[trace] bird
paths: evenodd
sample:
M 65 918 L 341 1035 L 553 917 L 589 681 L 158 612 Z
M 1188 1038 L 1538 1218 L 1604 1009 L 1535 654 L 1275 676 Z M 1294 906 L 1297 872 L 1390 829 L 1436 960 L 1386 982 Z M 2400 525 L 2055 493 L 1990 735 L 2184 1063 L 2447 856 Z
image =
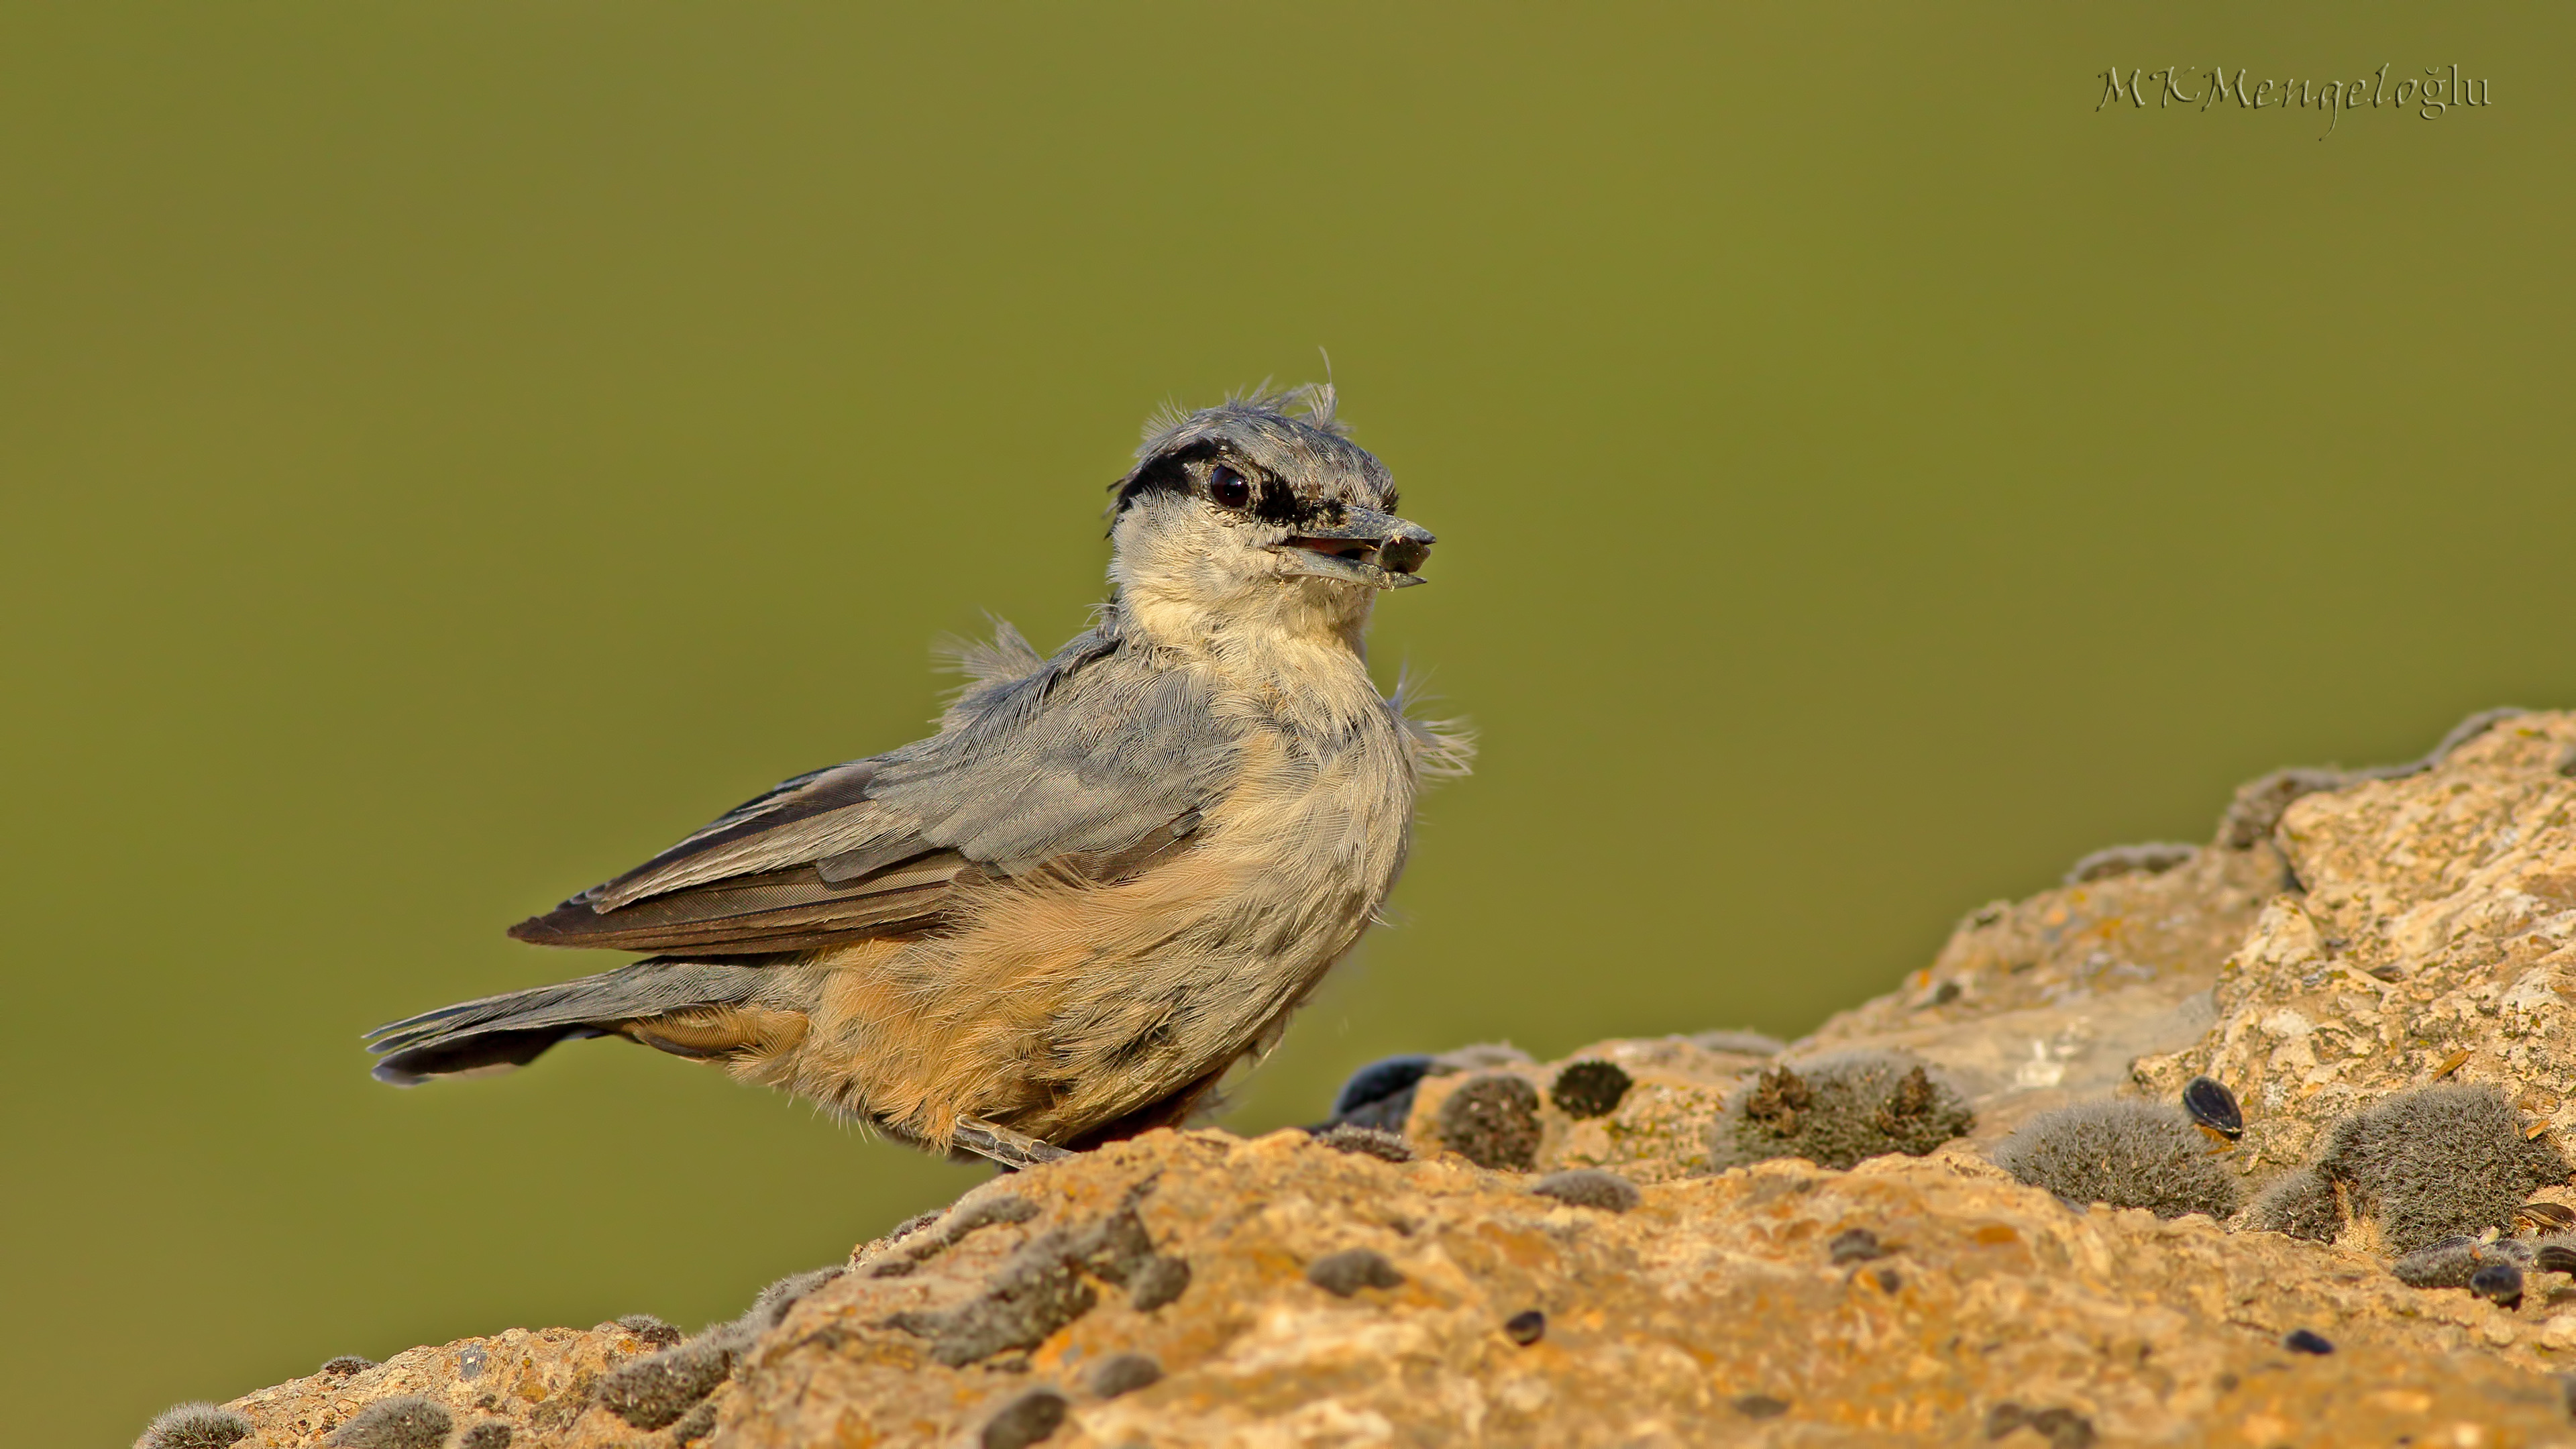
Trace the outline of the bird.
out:
M 1234 394 L 1216 406 L 1150 418 L 1132 469 L 1111 486 L 1109 589 L 1086 630 L 1045 658 L 998 618 L 991 639 L 952 650 L 965 682 L 927 739 L 785 780 L 635 867 L 511 928 L 524 943 L 652 953 L 600 974 L 445 1006 L 369 1032 L 377 1079 L 399 1085 L 512 1070 L 568 1039 L 618 1036 L 789 1093 L 925 1150 L 1027 1167 L 1192 1118 L 1235 1064 L 1268 1054 L 1300 1005 L 1378 917 L 1406 861 L 1420 789 L 1469 768 L 1473 737 L 1456 722 L 1423 719 L 1409 682 L 1382 696 L 1366 667 L 1365 634 L 1378 594 L 1418 585 L 1436 536 L 1401 516 L 1391 470 L 1352 439 L 1330 384 Z

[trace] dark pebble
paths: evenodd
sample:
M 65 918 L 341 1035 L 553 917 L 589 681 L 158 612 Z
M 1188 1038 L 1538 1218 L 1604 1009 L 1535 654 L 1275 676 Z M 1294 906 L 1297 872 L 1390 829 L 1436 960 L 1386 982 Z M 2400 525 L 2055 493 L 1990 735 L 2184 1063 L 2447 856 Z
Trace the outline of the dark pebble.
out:
M 2052 1449 L 2088 1449 L 2096 1442 L 2097 1434 L 2089 1420 L 2070 1409 L 2059 1407 L 2041 1410 L 2031 1414 L 2026 1421 L 2028 1427 L 2045 1437 Z
M 1873 1231 L 1863 1228 L 1852 1228 L 1837 1234 L 1828 1242 L 1829 1258 L 1832 1263 L 1839 1264 L 1874 1259 L 1886 1255 L 1887 1251 Z
M 1382 1254 L 1367 1248 L 1353 1248 L 1317 1259 L 1308 1266 L 1305 1276 L 1312 1284 L 1337 1296 L 1348 1297 L 1365 1288 L 1391 1289 L 1403 1285 L 1405 1278 Z
M 1129 1280 L 1131 1306 L 1139 1312 L 1150 1312 L 1180 1298 L 1192 1280 L 1192 1271 L 1186 1259 L 1175 1255 L 1157 1255 L 1135 1270 Z
M 1150 1386 L 1164 1375 L 1156 1359 L 1141 1353 L 1129 1352 L 1116 1355 L 1106 1360 L 1093 1370 L 1089 1382 L 1092 1392 L 1103 1399 L 1112 1398 Z
M 1547 1320 L 1543 1311 L 1532 1309 L 1514 1315 L 1504 1323 L 1503 1330 L 1512 1341 L 1522 1346 L 1527 1346 L 1536 1342 L 1545 1335 Z
M 1041 1387 L 1028 1390 L 1006 1404 L 983 1428 L 980 1441 L 984 1449 L 1021 1449 L 1050 1437 L 1062 1424 L 1071 1404 L 1062 1393 L 1052 1388 Z
M 2334 1353 L 2334 1345 L 2328 1340 L 2311 1330 L 2300 1328 L 2286 1335 L 2282 1341 L 2283 1347 L 2294 1352 L 2318 1355 Z
M 1593 1118 L 1607 1115 L 1618 1108 L 1633 1085 L 1632 1076 L 1614 1063 L 1598 1060 L 1585 1060 L 1570 1064 L 1557 1075 L 1550 1087 L 1550 1097 L 1560 1110 L 1577 1119 Z

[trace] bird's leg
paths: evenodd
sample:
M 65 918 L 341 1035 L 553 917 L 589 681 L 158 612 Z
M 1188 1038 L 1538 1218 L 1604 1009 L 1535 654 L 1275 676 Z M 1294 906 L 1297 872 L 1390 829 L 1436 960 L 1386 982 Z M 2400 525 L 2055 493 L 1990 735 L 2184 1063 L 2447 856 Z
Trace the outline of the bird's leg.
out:
M 1021 1169 L 1068 1158 L 1076 1154 L 999 1125 L 973 1118 L 962 1118 L 958 1122 L 952 1139 L 955 1145 L 987 1158 L 1009 1169 Z

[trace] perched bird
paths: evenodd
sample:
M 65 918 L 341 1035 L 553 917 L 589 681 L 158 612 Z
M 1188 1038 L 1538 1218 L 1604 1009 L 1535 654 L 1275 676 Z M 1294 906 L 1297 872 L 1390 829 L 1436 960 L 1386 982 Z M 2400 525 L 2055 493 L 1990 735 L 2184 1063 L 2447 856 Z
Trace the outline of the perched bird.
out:
M 1468 742 L 1378 693 L 1365 668 L 1362 638 L 1377 592 L 1417 584 L 1434 535 L 1401 517 L 1387 467 L 1349 439 L 1325 386 L 1157 418 L 1113 501 L 1111 591 L 1092 628 L 1043 660 L 1006 624 L 958 659 L 970 680 L 929 739 L 798 777 L 736 808 L 640 866 L 510 930 L 523 942 L 659 953 L 600 975 L 449 1006 L 371 1032 L 378 1078 L 402 1085 L 523 1065 L 565 1038 L 617 1035 L 800 1095 L 925 1147 L 1024 1164 L 1182 1120 L 1236 1061 L 1268 1051 L 1299 1004 L 1374 918 L 1405 861 L 1417 789 L 1426 777 L 1464 771 Z

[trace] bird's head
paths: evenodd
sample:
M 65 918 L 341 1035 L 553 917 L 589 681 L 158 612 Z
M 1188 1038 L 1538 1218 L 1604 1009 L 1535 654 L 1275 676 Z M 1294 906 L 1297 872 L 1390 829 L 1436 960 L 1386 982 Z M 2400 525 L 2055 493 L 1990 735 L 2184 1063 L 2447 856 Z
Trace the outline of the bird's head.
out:
M 1135 469 L 1115 485 L 1112 574 L 1127 608 L 1161 611 L 1173 627 L 1202 629 L 1269 622 L 1298 632 L 1315 626 L 1349 634 L 1364 621 L 1375 592 L 1418 584 L 1435 535 L 1395 514 L 1397 490 L 1387 467 L 1349 439 L 1333 417 L 1332 392 L 1320 387 L 1244 398 L 1151 424 Z

